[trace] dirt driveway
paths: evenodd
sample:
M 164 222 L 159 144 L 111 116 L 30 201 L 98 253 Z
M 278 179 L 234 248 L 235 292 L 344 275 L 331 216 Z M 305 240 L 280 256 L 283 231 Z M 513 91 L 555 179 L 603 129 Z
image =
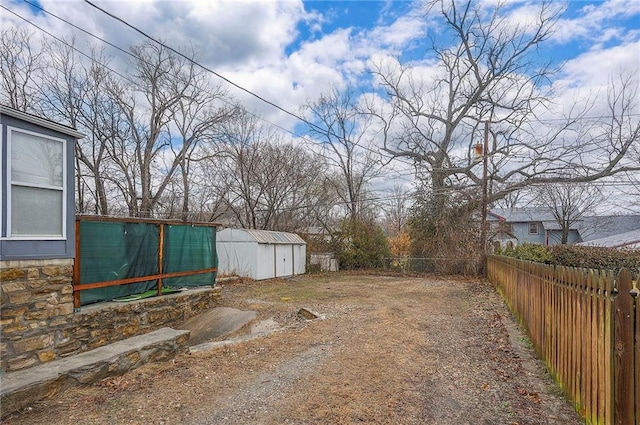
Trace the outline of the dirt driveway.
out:
M 258 312 L 258 319 L 273 319 L 285 328 L 262 338 L 178 357 L 172 362 L 149 365 L 89 387 L 69 390 L 5 421 L 9 424 L 407 424 L 581 424 L 539 362 L 495 291 L 483 282 L 441 278 L 411 278 L 334 274 L 310 276 L 290 280 L 224 285 L 224 305 Z M 297 317 L 298 308 L 305 307 L 327 316 L 324 320 L 305 321 Z

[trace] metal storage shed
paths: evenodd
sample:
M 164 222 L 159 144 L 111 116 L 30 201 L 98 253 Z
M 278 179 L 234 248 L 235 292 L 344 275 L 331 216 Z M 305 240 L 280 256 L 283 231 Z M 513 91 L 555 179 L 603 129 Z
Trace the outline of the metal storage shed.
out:
M 306 265 L 306 242 L 297 234 L 281 232 L 249 229 L 236 229 L 228 228 L 218 232 L 216 244 L 218 256 L 218 275 L 224 275 L 235 274 L 240 276 L 252 278 L 256 280 L 291 276 L 305 273 Z

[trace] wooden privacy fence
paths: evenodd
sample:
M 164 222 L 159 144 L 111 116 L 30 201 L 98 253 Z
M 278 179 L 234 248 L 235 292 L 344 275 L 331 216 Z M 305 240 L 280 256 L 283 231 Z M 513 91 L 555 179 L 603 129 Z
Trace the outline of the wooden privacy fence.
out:
M 545 361 L 551 373 L 588 424 L 640 425 L 640 322 L 638 289 L 628 270 L 624 269 L 615 276 L 613 272 L 548 265 L 499 256 L 487 256 L 487 275 L 490 281 L 498 286 L 511 309 L 527 330 L 539 357 Z

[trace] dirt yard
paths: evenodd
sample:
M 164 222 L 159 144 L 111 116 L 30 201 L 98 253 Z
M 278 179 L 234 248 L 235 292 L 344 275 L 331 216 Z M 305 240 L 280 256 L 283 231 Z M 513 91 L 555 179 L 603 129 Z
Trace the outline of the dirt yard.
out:
M 473 280 L 393 277 L 334 274 L 309 276 L 288 280 L 223 285 L 224 305 L 257 312 L 258 320 L 272 319 L 284 328 L 265 336 L 240 343 L 177 357 L 173 362 L 149 365 L 89 387 L 70 389 L 5 420 L 6 424 L 356 424 L 582 424 L 548 375 L 491 285 Z M 327 316 L 323 320 L 305 321 L 296 316 L 302 306 Z

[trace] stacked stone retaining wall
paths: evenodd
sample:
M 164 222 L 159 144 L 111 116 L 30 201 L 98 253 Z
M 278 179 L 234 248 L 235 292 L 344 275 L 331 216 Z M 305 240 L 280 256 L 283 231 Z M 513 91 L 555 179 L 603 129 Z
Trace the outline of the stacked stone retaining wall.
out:
M 127 338 L 179 323 L 207 309 L 217 306 L 220 300 L 220 289 L 205 287 L 153 298 L 125 303 L 102 303 L 81 308 L 80 312 L 73 312 L 73 260 L 0 261 L 1 298 L 0 303 L 0 353 L 2 370 L 8 372 L 27 368 L 74 354 L 91 350 Z

